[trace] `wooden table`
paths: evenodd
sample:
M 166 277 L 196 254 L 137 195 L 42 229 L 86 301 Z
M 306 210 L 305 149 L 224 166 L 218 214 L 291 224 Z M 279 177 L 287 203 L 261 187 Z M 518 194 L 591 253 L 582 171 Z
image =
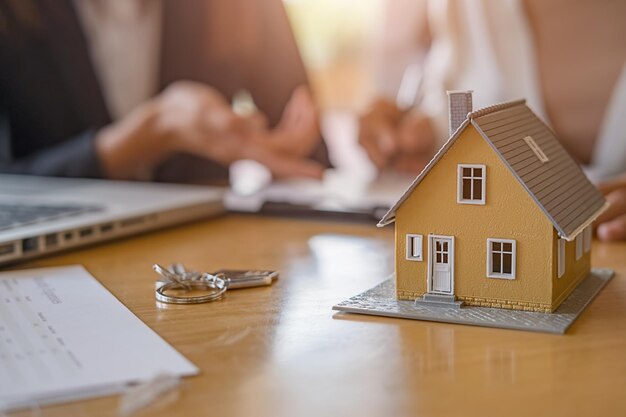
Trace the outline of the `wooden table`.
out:
M 626 243 L 594 245 L 593 265 L 615 268 L 617 274 L 564 336 L 335 313 L 331 306 L 382 281 L 393 270 L 393 228 L 380 229 L 365 225 L 240 216 L 229 216 L 145 235 L 29 263 L 23 267 L 82 264 L 141 319 L 199 367 L 202 375 L 186 379 L 176 394 L 138 415 L 171 416 L 431 416 L 456 415 L 479 416 L 601 416 L 626 415 Z M 155 276 L 150 267 L 155 261 L 164 264 L 178 260 L 196 269 L 235 268 L 265 268 L 281 270 L 281 278 L 271 287 L 233 291 L 222 301 L 211 304 L 157 308 L 153 294 Z M 117 416 L 118 396 L 43 408 L 42 416 Z

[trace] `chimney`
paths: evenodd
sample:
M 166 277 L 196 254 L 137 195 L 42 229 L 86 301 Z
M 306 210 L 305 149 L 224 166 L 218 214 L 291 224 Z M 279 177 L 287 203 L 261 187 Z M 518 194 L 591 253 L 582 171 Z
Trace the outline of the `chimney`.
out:
M 467 90 L 465 91 L 447 91 L 449 112 L 449 136 L 452 136 L 453 134 L 463 122 L 467 118 L 467 114 L 472 111 L 472 90 Z

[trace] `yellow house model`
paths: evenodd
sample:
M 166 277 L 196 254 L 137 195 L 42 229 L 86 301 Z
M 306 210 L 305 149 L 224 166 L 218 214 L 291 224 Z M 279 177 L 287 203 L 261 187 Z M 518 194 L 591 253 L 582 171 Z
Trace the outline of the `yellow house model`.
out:
M 496 105 L 472 112 L 471 91 L 449 92 L 451 137 L 380 222 L 379 227 L 395 222 L 396 268 L 396 291 L 399 299 L 458 308 L 461 304 L 552 313 L 590 272 L 591 223 L 606 209 L 607 204 L 603 196 L 588 180 L 577 164 L 560 144 L 551 130 L 526 105 L 524 100 Z

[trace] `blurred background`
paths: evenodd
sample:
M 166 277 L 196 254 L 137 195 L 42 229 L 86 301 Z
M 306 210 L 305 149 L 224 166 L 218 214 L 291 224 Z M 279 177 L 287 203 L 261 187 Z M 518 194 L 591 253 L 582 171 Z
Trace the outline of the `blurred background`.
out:
M 406 66 L 415 56 L 408 43 L 415 28 L 414 20 L 417 4 L 409 0 L 283 0 L 302 56 L 309 72 L 309 76 L 320 107 L 324 110 L 362 112 L 378 92 L 394 98 Z M 393 22 L 393 33 L 385 23 L 388 19 Z
M 418 4 L 409 0 L 283 0 L 302 58 L 307 69 L 312 88 L 322 115 L 322 124 L 334 164 L 343 168 L 356 169 L 367 176 L 373 176 L 375 170 L 365 154 L 356 144 L 356 115 L 364 112 L 375 97 L 382 95 L 394 100 L 403 74 L 408 64 L 417 57 L 412 42 L 415 16 Z M 388 25 L 386 21 L 392 21 L 394 25 Z
M 375 40 L 382 26 L 383 0 L 283 0 L 302 56 L 309 73 L 310 79 L 319 104 L 325 110 L 359 110 L 374 96 L 373 85 L 374 74 L 371 55 Z

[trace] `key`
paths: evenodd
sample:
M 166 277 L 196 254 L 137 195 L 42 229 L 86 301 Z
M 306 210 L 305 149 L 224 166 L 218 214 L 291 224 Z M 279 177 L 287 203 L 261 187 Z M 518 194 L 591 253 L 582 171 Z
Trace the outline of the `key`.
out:
M 240 289 L 271 285 L 279 276 L 278 271 L 262 270 L 218 270 L 213 275 L 223 274 L 228 282 L 228 289 Z

